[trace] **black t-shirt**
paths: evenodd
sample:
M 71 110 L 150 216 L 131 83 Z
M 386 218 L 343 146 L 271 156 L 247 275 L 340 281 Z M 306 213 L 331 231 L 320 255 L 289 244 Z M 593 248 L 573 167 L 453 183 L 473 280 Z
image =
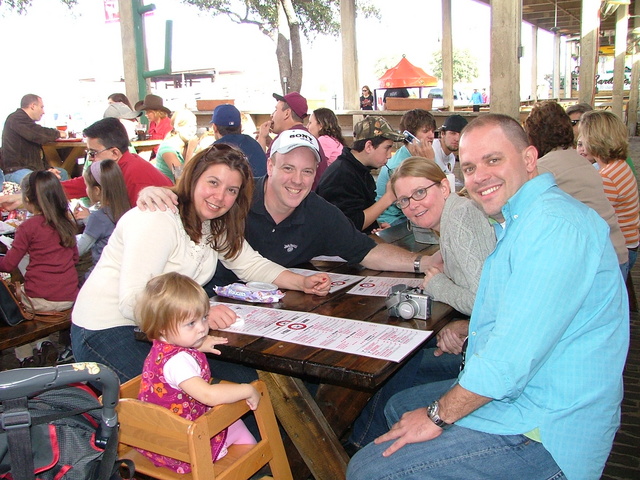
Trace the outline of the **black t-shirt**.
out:
M 386 90 L 383 96 L 383 103 L 386 103 L 386 99 L 389 97 L 396 98 L 409 98 L 410 96 L 409 91 L 405 88 L 391 88 Z
M 288 218 L 278 224 L 274 222 L 264 205 L 264 183 L 267 177 L 256 178 L 253 203 L 247 218 L 245 236 L 249 244 L 264 257 L 286 267 L 294 267 L 308 262 L 314 257 L 322 255 L 339 256 L 351 263 L 359 263 L 376 245 L 375 241 L 356 229 L 353 224 L 340 210 L 312 192 L 302 202 Z M 238 281 L 237 276 L 219 262 L 214 277 L 205 288 L 210 295 L 213 285 L 226 285 Z

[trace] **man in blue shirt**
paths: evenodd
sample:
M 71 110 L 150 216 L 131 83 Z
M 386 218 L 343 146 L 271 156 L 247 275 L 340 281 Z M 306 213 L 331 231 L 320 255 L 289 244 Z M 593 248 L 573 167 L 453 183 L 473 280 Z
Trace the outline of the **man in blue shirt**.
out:
M 241 150 L 247 156 L 253 175 L 256 177 L 262 176 L 266 174 L 266 155 L 260 144 L 254 138 L 242 133 L 241 113 L 234 105 L 228 104 L 223 104 L 217 106 L 213 113 L 211 123 L 213 127 L 216 139 L 215 143 L 223 143 L 235 146 Z
M 629 342 L 628 306 L 626 292 L 605 222 L 594 211 L 562 192 L 555 184 L 552 174 L 537 174 L 537 153 L 519 124 L 508 116 L 491 114 L 476 118 L 464 131 L 460 144 L 461 166 L 469 194 L 496 222 L 498 244 L 485 263 L 470 323 L 465 365 L 456 382 L 442 382 L 411 388 L 392 397 L 384 411 L 392 429 L 354 456 L 347 473 L 348 480 L 388 478 L 452 479 L 456 478 L 599 479 L 620 421 L 620 404 L 622 397 L 622 374 Z

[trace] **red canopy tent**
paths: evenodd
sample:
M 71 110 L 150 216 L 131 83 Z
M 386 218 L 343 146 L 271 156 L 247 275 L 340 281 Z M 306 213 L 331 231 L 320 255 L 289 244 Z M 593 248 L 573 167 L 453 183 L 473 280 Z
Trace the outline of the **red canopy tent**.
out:
M 411 88 L 419 88 L 418 98 L 422 99 L 422 87 L 432 87 L 438 85 L 438 79 L 426 73 L 425 71 L 409 62 L 404 55 L 397 65 L 387 70 L 383 76 L 379 78 L 379 88 L 385 90 L 398 88 L 402 89 Z M 399 102 L 404 105 L 386 105 L 387 109 L 394 110 L 416 108 L 422 108 L 431 109 L 431 104 L 418 105 L 415 101 L 410 105 L 406 98 Z M 378 109 L 384 108 L 382 100 L 376 89 L 374 93 L 376 104 Z M 397 102 L 395 99 L 392 103 Z
M 428 74 L 420 68 L 415 66 L 411 63 L 404 56 L 397 65 L 389 69 L 379 80 L 379 88 L 389 89 L 387 88 L 420 87 L 432 87 L 437 85 L 438 79 Z

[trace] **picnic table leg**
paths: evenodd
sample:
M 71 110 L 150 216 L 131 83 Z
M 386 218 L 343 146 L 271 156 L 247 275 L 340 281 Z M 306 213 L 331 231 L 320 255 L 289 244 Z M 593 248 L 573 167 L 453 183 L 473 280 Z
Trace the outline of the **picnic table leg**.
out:
M 270 372 L 259 371 L 259 376 L 267 385 L 274 409 L 277 417 L 301 455 L 316 480 L 344 480 L 349 459 L 338 439 L 314 400 L 300 379 Z
M 325 418 L 337 436 L 341 438 L 356 419 L 371 397 L 372 393 L 334 385 L 326 384 L 321 384 L 315 397 L 317 404 L 323 413 Z

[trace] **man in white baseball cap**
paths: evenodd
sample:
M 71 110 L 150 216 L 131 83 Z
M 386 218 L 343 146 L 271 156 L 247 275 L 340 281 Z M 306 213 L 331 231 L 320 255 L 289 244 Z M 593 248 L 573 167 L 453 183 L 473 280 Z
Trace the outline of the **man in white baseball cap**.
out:
M 296 130 L 288 130 L 279 135 L 273 143 L 271 150 L 271 157 L 275 153 L 285 154 L 299 147 L 307 147 L 313 152 L 318 163 L 322 160 L 319 154 L 319 145 L 316 138 L 310 133 L 303 130 L 294 129 Z

